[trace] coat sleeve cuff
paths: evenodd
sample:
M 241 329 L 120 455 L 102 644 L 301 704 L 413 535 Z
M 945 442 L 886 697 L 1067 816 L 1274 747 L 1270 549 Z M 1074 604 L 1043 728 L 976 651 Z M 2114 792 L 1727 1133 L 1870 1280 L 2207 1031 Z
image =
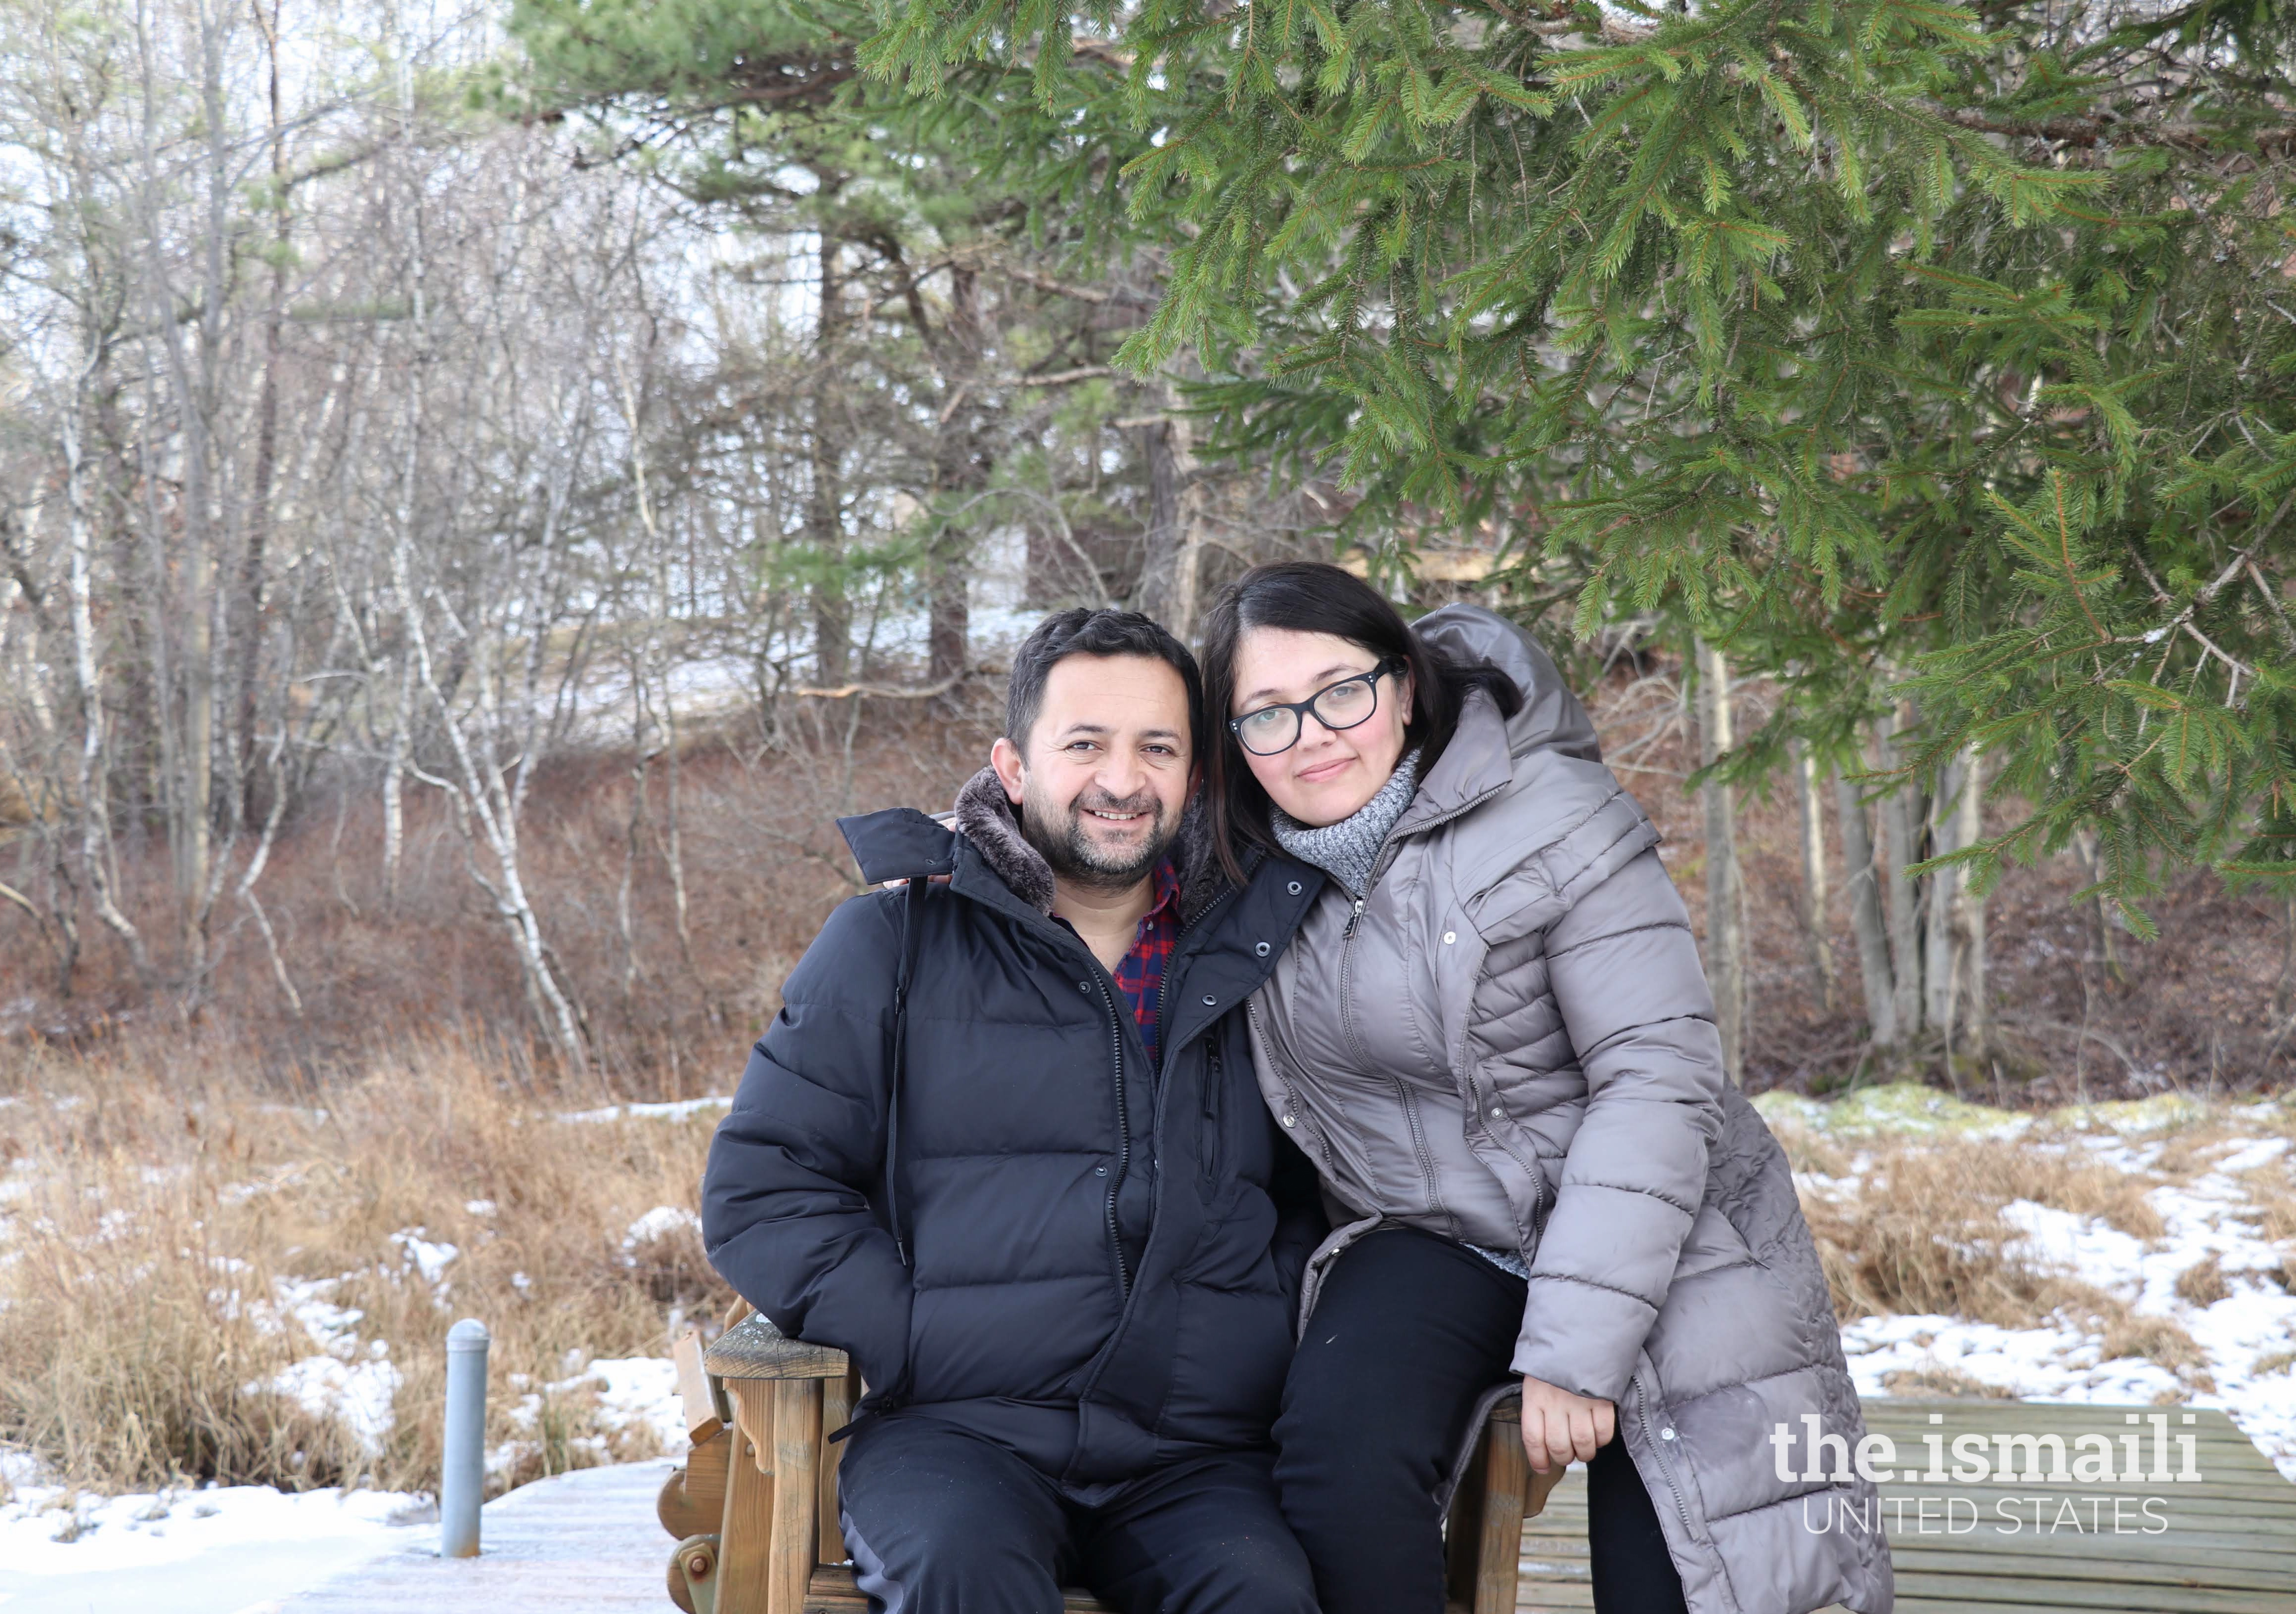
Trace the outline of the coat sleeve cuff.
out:
M 1522 1326 L 1512 1364 L 1513 1372 L 1580 1396 L 1616 1402 L 1623 1397 L 1655 1316 L 1655 1309 L 1636 1297 L 1581 1281 L 1535 1274 L 1530 1281 Z

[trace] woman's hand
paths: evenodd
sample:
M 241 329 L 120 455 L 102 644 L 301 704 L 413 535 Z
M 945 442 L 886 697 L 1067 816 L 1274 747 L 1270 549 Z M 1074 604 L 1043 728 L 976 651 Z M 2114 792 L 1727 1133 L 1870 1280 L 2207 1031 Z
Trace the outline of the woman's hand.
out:
M 1530 1467 L 1540 1473 L 1567 1466 L 1573 1459 L 1590 1462 L 1598 1448 L 1609 1443 L 1616 1430 L 1616 1410 L 1613 1402 L 1581 1397 L 1527 1375 L 1522 1381 L 1521 1436 Z

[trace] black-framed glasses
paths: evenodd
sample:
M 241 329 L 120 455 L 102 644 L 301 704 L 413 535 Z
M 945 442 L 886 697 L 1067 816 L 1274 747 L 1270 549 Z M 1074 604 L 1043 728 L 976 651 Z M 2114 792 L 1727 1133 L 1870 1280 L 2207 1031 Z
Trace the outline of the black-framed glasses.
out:
M 1228 727 L 1247 751 L 1258 756 L 1279 755 L 1297 743 L 1302 732 L 1304 715 L 1312 714 L 1327 731 L 1344 731 L 1369 720 L 1378 709 L 1377 685 L 1382 677 L 1402 671 L 1406 663 L 1398 657 L 1385 659 L 1370 671 L 1333 682 L 1299 702 L 1272 704 L 1228 721 Z

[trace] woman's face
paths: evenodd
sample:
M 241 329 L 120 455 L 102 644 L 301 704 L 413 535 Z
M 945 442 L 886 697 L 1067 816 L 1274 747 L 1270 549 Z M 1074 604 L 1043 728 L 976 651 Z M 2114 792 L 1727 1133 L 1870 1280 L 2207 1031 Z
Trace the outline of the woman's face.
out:
M 1413 693 L 1408 673 L 1399 671 L 1382 676 L 1375 684 L 1376 709 L 1366 720 L 1341 730 L 1328 729 L 1312 715 L 1301 713 L 1298 741 L 1288 750 L 1265 757 L 1242 749 L 1243 759 L 1274 803 L 1295 819 L 1315 827 L 1333 823 L 1356 813 L 1388 782 L 1402 753 Z M 1337 635 L 1276 628 L 1246 630 L 1238 645 L 1234 686 L 1238 693 L 1229 717 L 1241 718 L 1270 705 L 1306 700 L 1335 682 L 1370 673 L 1382 659 L 1365 647 Z

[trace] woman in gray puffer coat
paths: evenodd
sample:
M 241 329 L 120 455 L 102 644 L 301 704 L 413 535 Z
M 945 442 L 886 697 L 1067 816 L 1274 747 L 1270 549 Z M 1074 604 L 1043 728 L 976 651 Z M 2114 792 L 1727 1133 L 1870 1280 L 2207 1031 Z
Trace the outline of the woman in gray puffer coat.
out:
M 1256 569 L 1218 600 L 1204 629 L 1207 709 L 1226 728 L 1210 758 L 1207 793 L 1229 858 L 1277 848 L 1330 877 L 1286 954 L 1250 1006 L 1259 1082 L 1278 1121 L 1319 1166 L 1336 1229 L 1311 1261 L 1277 1440 L 1283 1509 L 1315 1566 L 1324 1614 L 1441 1614 L 1439 1522 L 1453 1454 L 1488 1401 L 1521 1380 L 1525 1446 L 1540 1472 L 1587 1461 L 1595 1606 L 1606 1614 L 1800 1614 L 1837 1602 L 1865 1614 L 1890 1608 L 1891 1573 L 1869 1485 L 1836 1462 L 1865 1433 L 1824 1283 L 1781 1151 L 1758 1115 L 1723 1075 L 1710 998 L 1683 905 L 1656 852 L 1657 832 L 1603 765 L 1586 712 L 1530 639 L 1488 610 L 1448 606 L 1409 627 L 1373 588 L 1334 567 L 1301 563 Z

